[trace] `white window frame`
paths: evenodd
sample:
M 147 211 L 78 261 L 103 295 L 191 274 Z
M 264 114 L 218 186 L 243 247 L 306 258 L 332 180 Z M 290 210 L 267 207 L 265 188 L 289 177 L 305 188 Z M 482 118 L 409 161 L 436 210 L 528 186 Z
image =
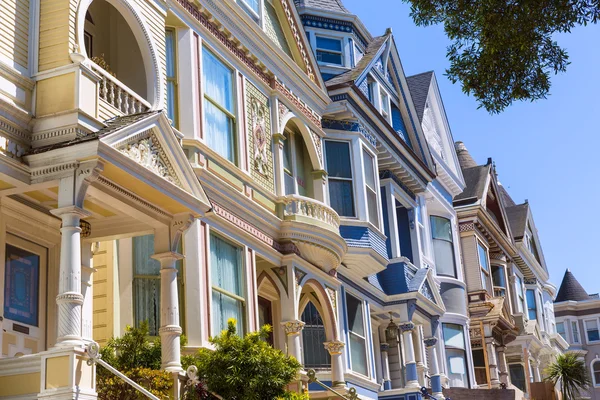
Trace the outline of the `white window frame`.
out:
M 490 293 L 490 285 L 493 285 L 493 282 L 491 280 L 491 268 L 489 254 L 489 249 L 480 239 L 476 238 L 477 254 L 480 271 L 481 281 L 482 281 L 483 289 Z M 489 270 L 485 270 L 481 262 L 479 251 L 479 245 L 485 250 L 486 256 L 486 264 Z M 484 275 L 486 280 L 488 281 L 484 281 Z M 492 292 L 493 294 L 493 289 Z
M 570 326 L 572 342 L 574 344 L 581 344 L 581 336 L 580 331 L 579 320 L 574 320 L 576 321 L 570 321 Z
M 335 177 L 334 180 L 339 180 L 350 181 L 352 185 L 352 195 L 354 212 L 354 216 L 339 216 L 342 218 L 357 219 L 359 215 L 358 210 L 359 205 L 357 201 L 356 178 L 356 172 L 353 150 L 354 145 L 353 141 L 349 140 L 340 139 L 334 138 L 328 138 L 323 140 L 325 142 L 329 141 L 334 142 L 339 142 L 346 143 L 349 148 L 349 156 L 351 168 L 351 172 L 352 178 L 339 178 Z M 323 143 L 323 155 L 325 169 L 327 166 L 327 153 L 325 143 Z M 329 187 L 327 187 L 326 194 L 328 201 L 328 205 L 331 205 L 331 201 L 330 196 Z M 333 178 L 328 176 L 328 181 Z
M 347 62 L 346 60 L 345 49 L 344 36 L 337 36 L 319 32 L 313 31 L 312 32 L 311 38 L 314 37 L 314 54 L 318 64 L 325 66 L 342 67 L 346 67 Z M 336 40 L 340 42 L 341 51 L 337 51 L 328 49 L 320 49 L 317 44 L 318 37 L 327 39 Z M 318 61 L 318 51 L 323 51 L 329 53 L 335 54 L 339 54 L 341 59 L 341 64 L 331 63 L 330 62 Z
M 566 328 L 566 321 L 562 321 L 560 322 L 556 322 L 555 326 L 555 330 L 557 334 L 558 334 L 562 337 L 567 341 L 568 341 L 568 336 Z M 563 329 L 563 334 L 561 334 L 558 330 L 558 326 L 561 325 L 562 325 Z
M 596 363 L 600 363 L 600 358 L 597 357 L 591 361 L 590 364 L 590 371 L 592 378 L 592 383 L 594 387 L 600 387 L 600 381 L 597 381 L 595 376 L 594 365 Z
M 258 12 L 251 7 L 248 3 L 249 0 L 237 0 L 238 4 L 245 10 L 243 11 L 249 12 L 251 17 L 253 17 L 258 24 L 262 27 L 263 21 L 263 20 L 262 16 L 264 15 L 263 9 L 264 5 L 263 4 L 263 0 L 257 0 L 258 4 L 259 10 Z
M 367 325 L 368 321 L 366 320 L 367 316 L 367 311 L 365 306 L 365 302 L 360 297 L 353 294 L 349 292 L 345 292 L 346 297 L 350 296 L 359 302 L 362 312 L 363 325 L 363 329 L 366 335 L 363 337 L 358 334 L 351 331 L 349 324 L 348 327 L 348 349 L 350 370 L 354 373 L 361 376 L 371 377 L 371 368 L 370 364 L 371 358 L 369 347 L 368 332 Z M 352 352 L 351 348 L 352 342 L 350 339 L 351 335 L 353 335 L 364 340 L 365 346 L 365 359 L 367 375 L 363 375 L 362 373 L 355 370 L 352 365 Z M 348 304 L 347 299 L 344 299 L 346 305 L 345 316 L 347 321 L 349 321 L 348 308 Z
M 524 314 L 526 309 L 526 301 L 524 288 L 523 281 L 523 276 L 515 272 L 515 284 L 516 294 L 517 310 L 522 314 Z M 520 281 L 520 286 L 519 284 Z
M 205 113 L 204 100 L 207 99 L 214 104 L 214 100 L 205 94 L 205 84 L 200 84 L 200 100 L 202 103 L 202 116 L 201 120 L 202 128 L 202 140 L 206 146 L 208 148 L 223 161 L 231 164 L 240 170 L 244 168 L 243 163 L 241 140 L 242 136 L 241 133 L 244 128 L 240 122 L 240 113 L 242 112 L 240 102 L 240 89 L 238 76 L 239 71 L 234 65 L 221 55 L 219 51 L 204 40 L 203 39 L 200 49 L 200 59 L 202 63 L 204 51 L 208 51 L 228 68 L 232 71 L 232 79 L 233 97 L 232 101 L 234 109 L 233 114 L 225 110 L 228 115 L 233 118 L 233 127 L 232 131 L 234 142 L 234 149 L 235 161 L 233 162 L 221 155 L 215 150 L 208 145 L 206 123 L 204 115 Z M 199 76 L 200 82 L 204 81 L 204 69 L 202 64 L 202 71 Z M 215 105 L 217 108 L 222 109 L 222 107 Z
M 383 85 L 379 85 L 379 95 L 380 101 L 379 103 L 380 107 L 379 108 L 382 115 L 386 120 L 391 123 L 391 97 L 389 93 L 383 88 Z
M 365 200 L 366 221 L 373 225 L 378 230 L 383 231 L 381 221 L 381 210 L 380 188 L 379 179 L 377 158 L 366 145 L 361 145 L 361 158 L 363 165 L 362 171 L 364 182 L 364 187 L 363 192 Z M 376 209 L 376 225 L 369 219 L 369 205 L 367 193 L 368 189 L 375 193 Z M 367 183 L 365 166 L 367 161 L 365 155 L 365 154 L 371 157 L 374 176 L 373 176 L 375 187 L 373 188 L 369 188 Z
M 586 319 L 583 320 L 585 333 L 586 344 L 591 344 L 600 343 L 600 339 L 596 340 L 589 340 L 588 333 L 588 322 L 595 322 L 596 324 L 596 330 L 598 330 L 600 337 L 600 323 L 598 319 L 598 317 L 594 318 Z

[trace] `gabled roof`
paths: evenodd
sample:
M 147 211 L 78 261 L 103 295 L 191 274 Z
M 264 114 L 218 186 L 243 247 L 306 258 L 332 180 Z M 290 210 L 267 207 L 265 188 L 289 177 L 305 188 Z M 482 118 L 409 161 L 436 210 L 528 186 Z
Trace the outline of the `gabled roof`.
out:
M 462 200 L 461 204 L 469 204 L 474 203 L 483 198 L 491 166 L 489 163 L 488 165 L 476 166 L 464 169 L 462 171 L 466 186 L 463 192 L 454 198 L 455 202 Z M 469 202 L 466 200 L 472 200 Z
M 423 117 L 433 74 L 433 70 L 415 75 L 409 76 L 406 78 L 416 111 L 420 122 L 423 123 Z
M 572 273 L 569 269 L 567 269 L 564 276 L 559 290 L 555 300 L 554 301 L 555 303 L 559 302 L 568 301 L 581 301 L 593 299 L 585 290 Z
M 523 237 L 525 233 L 529 211 L 529 205 L 527 202 L 522 204 L 506 207 L 506 211 L 509 222 L 513 235 L 515 239 Z
M 327 11 L 332 11 L 344 13 L 350 13 L 350 10 L 346 9 L 341 0 L 294 0 L 295 6 L 298 7 L 302 7 L 319 9 Z
M 329 88 L 335 86 L 346 84 L 350 84 L 356 81 L 371 64 L 379 53 L 381 49 L 385 44 L 387 40 L 391 35 L 391 32 L 387 32 L 385 35 L 374 38 L 369 44 L 364 55 L 355 67 L 349 71 L 343 73 L 332 78 L 325 82 L 326 86 Z

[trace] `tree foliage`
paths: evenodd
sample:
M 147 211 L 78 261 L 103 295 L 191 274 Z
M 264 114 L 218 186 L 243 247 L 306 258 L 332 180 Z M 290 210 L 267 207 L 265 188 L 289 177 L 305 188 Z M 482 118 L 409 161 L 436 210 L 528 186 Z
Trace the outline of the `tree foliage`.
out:
M 545 372 L 547 376 L 546 380 L 550 381 L 556 386 L 560 387 L 563 400 L 574 400 L 580 397 L 579 392 L 587 390 L 590 384 L 590 380 L 587 369 L 583 360 L 579 359 L 578 355 L 574 353 L 559 354 L 555 361 L 547 368 Z
M 184 364 L 194 364 L 198 369 L 198 374 L 202 382 L 207 385 L 210 392 L 215 393 L 224 399 L 231 400 L 249 400 L 282 399 L 298 400 L 305 397 L 287 391 L 286 387 L 297 375 L 301 367 L 297 360 L 270 346 L 265 340 L 271 330 L 270 326 L 263 326 L 259 332 L 250 333 L 242 338 L 236 334 L 236 325 L 234 320 L 229 320 L 227 329 L 217 336 L 210 339 L 215 350 L 202 348 L 195 356 L 184 358 Z
M 138 328 L 127 327 L 124 335 L 117 338 L 111 338 L 106 345 L 100 350 L 101 358 L 115 368 L 160 398 L 168 399 L 173 385 L 173 378 L 171 374 L 161 369 L 161 350 L 160 339 L 150 340 L 148 336 L 149 330 L 146 322 Z M 107 370 L 99 366 L 97 370 L 97 384 L 98 398 L 102 400 L 117 399 L 126 400 L 145 399 L 146 397 Z
M 403 0 L 411 5 L 411 16 L 419 27 L 442 23 L 448 38 L 452 41 L 447 53 L 451 66 L 445 71 L 452 83 L 461 82 L 464 93 L 474 96 L 481 106 L 491 113 L 499 113 L 515 101 L 524 100 L 534 101 L 548 96 L 551 85 L 551 75 L 565 71 L 569 63 L 567 52 L 552 38 L 555 33 L 570 32 L 575 26 L 598 22 L 600 15 L 600 0 Z

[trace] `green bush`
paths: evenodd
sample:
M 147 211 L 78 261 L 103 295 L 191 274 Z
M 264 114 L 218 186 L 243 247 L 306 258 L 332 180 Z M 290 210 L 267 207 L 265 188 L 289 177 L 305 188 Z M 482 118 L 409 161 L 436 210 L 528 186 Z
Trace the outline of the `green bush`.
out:
M 198 369 L 198 375 L 200 379 L 207 387 L 210 392 L 215 393 L 227 400 L 265 400 L 269 399 L 294 400 L 305 400 L 305 396 L 286 391 L 286 386 L 297 376 L 301 366 L 297 360 L 270 346 L 265 340 L 271 330 L 271 326 L 265 326 L 258 332 L 250 333 L 243 337 L 236 335 L 235 320 L 228 320 L 228 328 L 218 336 L 211 338 L 210 342 L 214 345 L 214 350 L 202 349 L 193 357 L 186 357 L 184 361 L 185 367 L 194 364 Z
M 161 350 L 160 339 L 149 340 L 148 335 L 149 331 L 147 323 L 143 323 L 140 328 L 127 327 L 125 334 L 121 337 L 110 339 L 107 344 L 100 350 L 101 358 L 109 364 L 160 398 L 169 399 L 173 385 L 173 379 L 171 374 L 161 369 Z M 98 398 L 102 400 L 111 400 L 118 399 L 122 400 L 145 399 L 143 395 L 125 382 L 99 365 L 97 371 L 97 384 Z

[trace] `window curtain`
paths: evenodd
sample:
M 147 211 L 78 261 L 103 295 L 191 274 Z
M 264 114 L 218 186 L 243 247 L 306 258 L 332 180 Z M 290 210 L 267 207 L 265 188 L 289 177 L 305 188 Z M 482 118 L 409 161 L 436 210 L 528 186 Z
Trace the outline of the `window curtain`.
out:
M 205 96 L 204 105 L 204 112 L 206 136 L 209 147 L 225 158 L 234 163 L 236 163 L 234 137 L 234 120 L 223 109 L 234 115 L 233 72 L 228 68 L 209 51 L 205 49 L 203 51 L 203 83 Z
M 146 235 L 133 238 L 133 253 L 134 275 L 133 285 L 134 297 L 134 306 L 135 326 L 138 327 L 145 321 L 148 323 L 150 336 L 158 336 L 158 332 L 160 325 L 160 262 L 151 258 L 154 253 L 154 235 Z
M 242 249 L 231 244 L 217 236 L 211 234 L 211 277 L 213 289 L 212 296 L 212 334 L 217 335 L 223 330 L 227 328 L 227 321 L 231 318 L 235 319 L 238 334 L 243 335 L 243 324 L 244 306 L 243 301 L 240 300 L 244 295 L 241 276 L 242 256 Z M 221 291 L 214 289 L 214 287 L 221 289 Z

